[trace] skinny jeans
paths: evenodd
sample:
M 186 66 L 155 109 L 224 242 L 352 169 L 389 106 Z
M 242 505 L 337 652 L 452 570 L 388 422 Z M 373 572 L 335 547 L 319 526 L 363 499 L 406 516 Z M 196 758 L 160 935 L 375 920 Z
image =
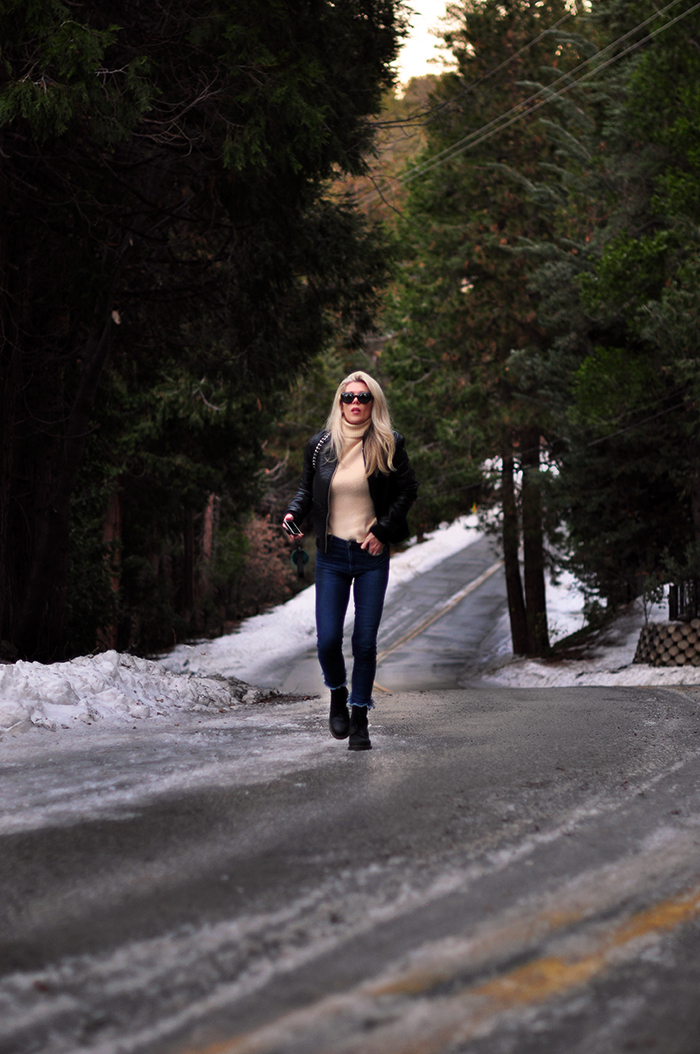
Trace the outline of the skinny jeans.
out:
M 357 542 L 328 536 L 328 552 L 317 551 L 315 576 L 317 643 L 318 656 L 326 686 L 333 690 L 348 683 L 343 650 L 343 628 L 352 586 L 354 601 L 354 627 L 352 637 L 353 668 L 349 705 L 373 707 L 372 691 L 376 670 L 377 637 L 389 575 L 389 546 L 379 556 L 373 556 Z

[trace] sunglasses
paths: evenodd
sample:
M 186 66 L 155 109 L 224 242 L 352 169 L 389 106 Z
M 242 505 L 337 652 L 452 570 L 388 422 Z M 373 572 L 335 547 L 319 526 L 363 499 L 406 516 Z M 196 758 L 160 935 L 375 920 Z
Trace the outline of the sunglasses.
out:
M 341 402 L 348 405 L 352 404 L 355 399 L 361 404 L 365 405 L 372 401 L 373 397 L 371 393 L 367 391 L 357 393 L 353 392 L 345 392 L 341 393 L 340 398 Z

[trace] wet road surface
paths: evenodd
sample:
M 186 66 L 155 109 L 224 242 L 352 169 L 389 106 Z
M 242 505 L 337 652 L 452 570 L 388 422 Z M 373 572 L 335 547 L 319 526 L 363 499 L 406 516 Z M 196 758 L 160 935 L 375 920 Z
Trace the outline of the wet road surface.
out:
M 59 738 L 46 732 L 0 740 L 0 1054 L 303 1054 L 616 1054 L 630 1050 L 699 1054 L 700 1039 L 700 690 L 608 688 L 504 690 L 477 684 L 479 662 L 496 647 L 506 603 L 502 571 L 488 541 L 482 539 L 429 573 L 396 589 L 383 618 L 372 752 L 355 754 L 328 736 L 324 701 L 245 705 L 224 716 L 193 716 L 132 730 L 96 730 Z M 315 654 L 311 650 L 294 663 L 270 671 L 269 682 L 303 694 L 321 690 Z
M 387 599 L 378 638 L 379 660 L 376 680 L 380 695 L 383 687 L 392 691 L 462 687 L 471 681 L 483 657 L 497 646 L 496 634 L 507 635 L 501 624 L 507 609 L 505 582 L 501 563 L 491 538 L 482 537 L 431 570 L 397 587 Z M 295 660 L 271 665 L 266 672 L 265 683 L 286 692 L 304 694 L 325 692 L 314 645 Z M 350 628 L 345 629 L 345 646 L 348 668 L 351 664 Z
M 327 735 L 325 707 L 317 701 L 251 706 L 221 717 L 192 718 L 181 726 L 50 739 L 43 754 L 26 737 L 0 743 L 0 796 L 4 827 L 0 842 L 0 1050 L 5 1054 L 220 1052 L 294 1054 L 305 1052 L 468 1052 L 472 1054 L 595 1054 L 650 1049 L 670 1054 L 697 1054 L 700 1031 L 700 693 L 693 690 L 599 688 L 528 690 L 475 688 L 391 694 L 372 718 L 373 751 L 355 755 Z

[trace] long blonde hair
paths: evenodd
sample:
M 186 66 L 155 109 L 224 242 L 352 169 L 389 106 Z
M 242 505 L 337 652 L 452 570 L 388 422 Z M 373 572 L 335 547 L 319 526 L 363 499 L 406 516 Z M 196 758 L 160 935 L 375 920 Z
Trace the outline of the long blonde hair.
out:
M 331 433 L 331 450 L 338 460 L 342 459 L 344 448 L 344 439 L 342 429 L 343 420 L 340 397 L 349 383 L 356 382 L 364 383 L 373 397 L 370 423 L 364 439 L 365 473 L 368 478 L 377 470 L 386 475 L 393 470 L 393 457 L 395 450 L 395 442 L 389 410 L 385 396 L 381 387 L 373 378 L 363 371 L 355 371 L 341 381 L 336 391 L 332 408 L 326 423 L 326 430 Z

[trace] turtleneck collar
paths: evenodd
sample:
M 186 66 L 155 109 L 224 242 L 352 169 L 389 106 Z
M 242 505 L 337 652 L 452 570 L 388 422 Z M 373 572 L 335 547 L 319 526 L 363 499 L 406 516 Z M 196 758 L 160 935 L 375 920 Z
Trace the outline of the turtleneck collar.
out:
M 371 423 L 371 419 L 362 423 L 356 424 L 349 422 L 344 418 L 341 419 L 341 430 L 344 439 L 349 441 L 362 439 L 369 428 Z

